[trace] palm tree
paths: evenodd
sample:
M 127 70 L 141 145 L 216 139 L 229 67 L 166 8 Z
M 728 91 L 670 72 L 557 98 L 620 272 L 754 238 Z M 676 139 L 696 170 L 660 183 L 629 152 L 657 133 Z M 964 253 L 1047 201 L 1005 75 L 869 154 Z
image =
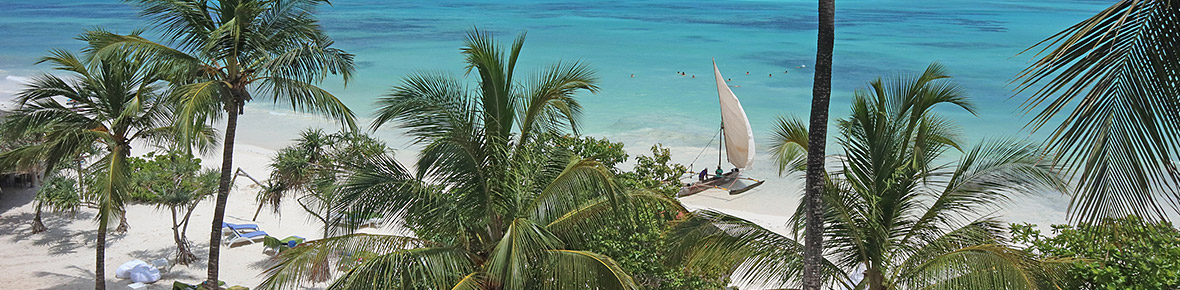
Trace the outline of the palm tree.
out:
M 1029 125 L 1034 131 L 1058 121 L 1046 143 L 1047 148 L 1057 153 L 1060 162 L 1077 181 L 1070 207 L 1071 218 L 1082 223 L 1095 223 L 1107 218 L 1116 218 L 1134 215 L 1156 220 L 1166 220 L 1169 212 L 1180 212 L 1180 174 L 1175 165 L 1180 148 L 1180 101 L 1180 88 L 1175 81 L 1180 75 L 1180 38 L 1175 36 L 1180 27 L 1180 6 L 1172 1 L 1154 0 L 1118 2 L 1094 16 L 1076 24 L 1030 48 L 1040 57 L 1018 76 L 1019 93 L 1029 92 L 1029 97 L 1023 105 L 1030 113 L 1036 112 Z
M 541 134 L 575 128 L 580 107 L 573 95 L 581 91 L 596 92 L 594 71 L 578 63 L 557 63 L 527 81 L 515 82 L 515 65 L 524 43 L 524 34 L 519 34 L 506 55 L 489 33 L 470 31 L 464 50 L 468 72 L 474 72 L 480 81 L 474 90 L 468 90 L 461 80 L 439 72 L 409 75 L 389 96 L 382 98 L 374 127 L 395 121 L 424 147 L 412 172 L 387 154 L 369 156 L 352 169 L 343 187 L 343 204 L 356 213 L 382 213 L 386 219 L 401 221 L 413 236 L 352 234 L 310 242 L 282 253 L 278 263 L 268 270 L 261 289 L 292 288 L 332 264 L 348 271 L 329 285 L 330 289 L 637 289 L 635 282 L 610 257 L 578 249 L 579 242 L 608 218 L 619 218 L 629 209 L 655 204 L 678 205 L 662 196 L 650 193 L 623 193 L 615 183 L 609 168 L 594 160 L 580 158 L 538 140 Z
M 139 0 L 143 15 L 152 19 L 174 48 L 133 35 L 106 34 L 101 36 L 100 53 L 127 47 L 148 56 L 163 70 L 172 74 L 174 81 L 181 83 L 175 89 L 178 100 L 177 123 L 188 126 L 197 126 L 222 115 L 226 115 L 220 180 L 211 230 L 206 288 L 215 289 L 218 281 L 219 249 L 218 245 L 233 169 L 233 151 L 239 117 L 254 94 L 271 96 L 273 101 L 287 103 L 296 111 L 320 113 L 339 120 L 350 128 L 354 127 L 354 113 L 331 93 L 317 86 L 328 74 L 340 74 L 347 84 L 354 69 L 353 56 L 332 46 L 333 42 L 322 30 L 313 12 L 322 1 L 310 0 Z
M 43 58 L 38 62 L 52 64 L 54 69 L 71 74 L 66 78 L 45 74 L 34 78 L 26 89 L 16 95 L 20 108 L 6 116 L 4 127 L 29 132 L 39 132 L 45 134 L 40 142 L 0 154 L 0 162 L 7 164 L 41 162 L 48 165 L 45 172 L 52 172 L 54 164 L 73 159 L 94 145 L 104 149 L 90 171 L 95 177 L 94 186 L 84 193 L 86 200 L 97 208 L 98 229 L 96 243 L 95 289 L 105 289 L 105 246 L 108 223 L 123 212 L 129 174 L 127 161 L 133 140 L 158 140 L 165 131 L 169 109 L 160 103 L 161 81 L 158 72 L 149 66 L 145 59 L 133 57 L 129 51 L 112 51 L 100 57 L 96 56 L 84 60 L 67 51 L 53 49 L 50 56 Z M 65 105 L 54 97 L 63 97 L 72 100 L 73 105 Z M 82 40 L 92 40 L 84 34 Z M 86 52 L 93 52 L 94 47 L 89 47 Z
M 822 283 L 836 289 L 1052 289 L 1060 269 L 1038 262 L 1024 252 L 1005 246 L 1003 223 L 983 212 L 993 210 L 1011 194 L 1043 189 L 1063 190 L 1063 183 L 1052 164 L 1045 164 L 1036 147 L 1002 142 L 987 142 L 969 149 L 954 163 L 941 163 L 944 152 L 960 149 L 953 123 L 931 111 L 938 106 L 949 105 L 973 112 L 973 108 L 958 86 L 946 80 L 942 67 L 934 63 L 922 74 L 888 81 L 874 80 L 867 89 L 857 91 L 849 117 L 839 121 L 842 169 L 827 173 L 823 198 L 826 258 L 822 262 Z M 804 246 L 790 238 L 772 232 L 745 220 L 717 212 L 700 211 L 676 226 L 672 235 L 687 262 L 704 266 L 732 265 L 754 282 L 799 284 L 798 275 L 803 270 Z M 802 170 L 807 133 L 799 119 L 780 119 L 773 149 L 781 167 L 791 170 Z M 803 203 L 788 224 L 796 236 L 809 230 Z
M 819 290 L 821 283 L 821 261 L 823 253 L 823 223 L 818 221 L 823 211 L 823 198 L 827 133 L 831 87 L 831 72 L 835 30 L 834 25 L 834 0 L 818 0 L 818 15 L 817 51 L 813 87 L 813 94 L 809 126 L 811 133 L 806 144 L 807 162 L 804 205 L 805 215 L 809 217 L 807 225 L 807 234 L 804 241 L 805 255 L 803 275 L 804 279 L 803 290 Z

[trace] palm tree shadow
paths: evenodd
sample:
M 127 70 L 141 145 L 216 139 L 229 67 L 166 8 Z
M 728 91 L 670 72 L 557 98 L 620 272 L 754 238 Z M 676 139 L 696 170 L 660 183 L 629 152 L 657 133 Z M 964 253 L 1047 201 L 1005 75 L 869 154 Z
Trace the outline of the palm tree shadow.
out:
M 42 289 L 80 289 L 93 288 L 95 283 L 93 271 L 76 266 L 69 266 L 66 271 L 74 273 L 60 273 L 40 271 L 33 274 L 37 277 L 56 277 L 53 279 L 41 279 L 44 281 L 58 281 L 62 284 L 50 285 L 44 285 L 48 287 Z M 105 282 L 108 287 L 112 286 L 110 281 Z
M 75 214 L 43 213 L 43 222 L 47 230 L 41 233 L 33 233 L 29 230 L 34 214 L 30 213 L 0 217 L 0 236 L 8 236 L 9 241 L 14 242 L 29 240 L 34 246 L 48 246 L 48 253 L 52 256 L 61 256 L 75 253 L 79 250 L 93 247 L 93 240 L 96 235 L 97 230 L 70 230 L 70 224 L 81 221 L 90 222 L 95 214 L 84 212 Z M 122 240 L 124 235 L 113 234 L 108 236 L 108 244 Z

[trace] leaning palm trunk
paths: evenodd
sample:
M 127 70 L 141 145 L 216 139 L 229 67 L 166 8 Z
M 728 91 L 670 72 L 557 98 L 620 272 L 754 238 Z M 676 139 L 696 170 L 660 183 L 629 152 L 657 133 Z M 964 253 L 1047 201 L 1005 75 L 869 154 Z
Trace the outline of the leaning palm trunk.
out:
M 823 236 L 824 226 L 820 219 L 823 208 L 822 194 L 824 188 L 827 128 L 831 86 L 831 72 L 834 41 L 834 0 L 819 0 L 819 20 L 817 50 L 813 88 L 813 99 L 811 108 L 807 149 L 807 161 L 805 199 L 805 214 L 808 218 L 805 230 L 803 282 L 804 290 L 819 290 L 821 286 L 821 263 L 823 252 Z
M 226 129 L 224 133 L 222 163 L 214 214 L 209 243 L 210 247 L 206 281 L 203 286 L 207 289 L 218 289 L 218 284 L 220 243 L 222 234 L 222 225 L 229 191 L 231 186 L 233 149 L 236 136 L 236 130 L 240 108 L 236 101 L 225 105 L 227 113 Z
M 100 218 L 96 241 L 96 250 L 95 283 L 95 290 L 105 290 L 105 254 L 107 223 L 104 219 L 103 215 L 100 215 L 99 220 Z

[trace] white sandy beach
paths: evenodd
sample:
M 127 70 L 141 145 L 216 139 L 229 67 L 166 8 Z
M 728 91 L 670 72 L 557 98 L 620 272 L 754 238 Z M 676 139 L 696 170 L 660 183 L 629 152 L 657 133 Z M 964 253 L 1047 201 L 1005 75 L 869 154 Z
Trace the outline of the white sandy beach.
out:
M 42 214 L 49 231 L 30 235 L 29 230 L 34 213 L 33 190 L 6 189 L 0 196 L 0 270 L 0 289 L 84 289 L 93 287 L 95 211 L 86 208 L 74 216 L 50 213 Z M 126 289 L 131 280 L 114 279 L 114 271 L 120 264 L 136 259 L 147 261 L 162 258 L 172 259 L 175 247 L 172 237 L 170 216 L 166 211 L 149 205 L 130 205 L 127 212 L 130 228 L 126 233 L 109 235 L 106 256 L 106 278 L 109 289 Z M 250 222 L 258 204 L 254 201 L 257 188 L 248 179 L 240 178 L 229 197 L 225 218 L 228 223 L 255 223 L 270 235 L 279 238 L 296 235 L 312 239 L 321 238 L 321 227 L 315 222 L 291 199 L 283 204 L 280 216 L 264 208 L 257 221 Z M 187 237 L 193 242 L 193 251 L 202 260 L 189 266 L 177 265 L 163 275 L 160 280 L 146 289 L 170 289 L 173 281 L 193 283 L 204 280 L 205 275 L 209 233 L 214 203 L 211 198 L 202 201 L 193 214 Z M 252 288 L 262 281 L 263 265 L 270 256 L 263 253 L 261 242 L 221 248 L 220 279 L 231 285 L 242 285 Z M 266 166 L 273 150 L 238 143 L 235 153 L 235 164 L 257 178 L 264 179 L 268 173 Z M 216 158 L 205 158 L 205 167 L 214 167 L 220 163 Z M 365 231 L 393 232 L 389 228 Z

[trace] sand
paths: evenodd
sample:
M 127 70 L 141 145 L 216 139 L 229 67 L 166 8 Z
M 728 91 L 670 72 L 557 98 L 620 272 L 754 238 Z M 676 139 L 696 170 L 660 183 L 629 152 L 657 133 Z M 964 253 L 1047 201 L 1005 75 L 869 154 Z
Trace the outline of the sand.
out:
M 33 235 L 29 231 L 34 213 L 33 190 L 6 188 L 0 195 L 0 270 L 0 289 L 81 289 L 94 288 L 94 239 L 97 226 L 94 220 L 95 210 L 83 209 L 75 216 L 43 212 L 43 219 L 49 231 Z M 106 255 L 107 289 L 127 289 L 131 281 L 114 278 L 114 271 L 121 264 L 134 259 L 149 261 L 161 258 L 173 259 L 175 245 L 172 238 L 170 215 L 166 210 L 149 205 L 129 205 L 127 211 L 130 228 L 125 234 L 109 234 Z M 188 236 L 200 261 L 190 265 L 176 265 L 159 280 L 146 289 L 170 289 L 174 280 L 192 283 L 204 280 L 205 275 L 209 233 L 213 209 L 213 198 L 201 202 L 193 214 Z M 253 288 L 261 282 L 265 263 L 271 256 L 263 253 L 262 243 L 221 247 L 220 279 L 231 285 L 241 285 Z M 264 208 L 255 223 L 270 235 L 280 238 L 296 235 L 312 239 L 321 238 L 321 227 L 306 214 L 293 199 L 288 199 L 281 207 L 281 215 Z M 250 223 L 258 204 L 254 201 L 257 188 L 247 179 L 239 178 L 230 194 L 224 221 L 234 223 Z M 237 144 L 235 152 L 235 165 L 245 170 L 251 175 L 263 181 L 269 173 L 265 166 L 274 151 L 250 145 Z M 219 157 L 206 157 L 202 161 L 207 168 L 219 165 Z M 366 229 L 365 232 L 393 232 L 392 228 L 376 230 Z

